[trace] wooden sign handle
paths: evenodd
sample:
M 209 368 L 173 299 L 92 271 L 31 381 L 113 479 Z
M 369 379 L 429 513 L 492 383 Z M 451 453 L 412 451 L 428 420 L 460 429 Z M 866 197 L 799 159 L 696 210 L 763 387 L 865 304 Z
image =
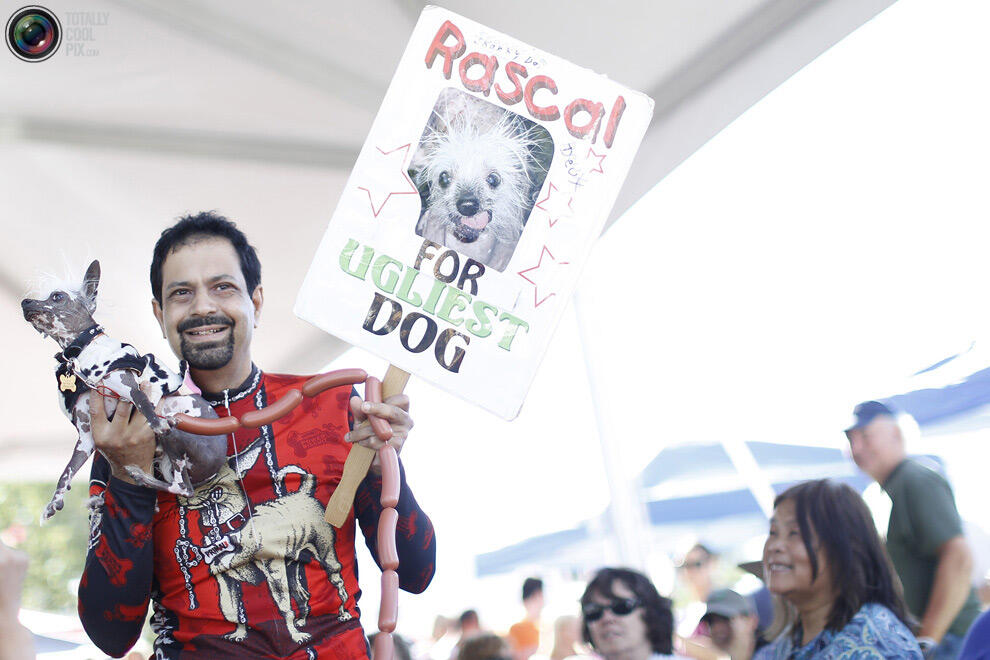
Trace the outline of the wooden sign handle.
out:
M 336 528 L 340 528 L 345 522 L 352 507 L 357 488 L 366 475 L 375 456 L 375 450 L 356 444 L 351 447 L 344 465 L 343 473 L 340 482 L 332 494 L 326 509 L 325 519 Z M 382 382 L 382 400 L 402 392 L 407 384 L 410 374 L 390 364 Z

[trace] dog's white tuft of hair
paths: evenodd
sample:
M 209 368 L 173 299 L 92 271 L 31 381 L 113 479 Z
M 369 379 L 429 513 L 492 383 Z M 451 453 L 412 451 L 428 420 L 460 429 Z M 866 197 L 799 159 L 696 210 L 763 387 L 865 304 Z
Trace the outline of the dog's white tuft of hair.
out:
M 69 257 L 63 249 L 60 254 L 62 265 L 61 272 L 49 271 L 37 271 L 35 276 L 28 283 L 28 290 L 25 296 L 37 299 L 44 299 L 57 290 L 65 292 L 75 296 L 81 296 L 85 282 L 80 274 L 85 272 L 88 264 L 92 262 L 92 258 L 81 260 Z
M 83 283 L 78 277 L 74 279 L 68 277 L 64 275 L 59 275 L 48 272 L 39 272 L 29 283 L 29 287 L 26 297 L 37 299 L 45 299 L 52 293 L 56 291 L 63 291 L 75 297 L 82 296 Z
M 512 243 L 520 238 L 527 213 L 531 206 L 532 173 L 541 168 L 533 154 L 538 145 L 535 124 L 529 128 L 509 113 L 501 112 L 496 116 L 466 107 L 441 115 L 434 110 L 433 125 L 422 140 L 424 166 L 416 174 L 418 187 L 428 189 L 425 213 L 431 223 L 454 225 L 459 214 L 456 207 L 458 196 L 468 190 L 479 199 L 481 210 L 491 212 L 491 220 L 485 229 L 501 242 Z M 485 182 L 492 173 L 499 175 L 500 183 L 494 187 Z M 450 184 L 444 187 L 438 183 L 443 172 L 449 177 Z

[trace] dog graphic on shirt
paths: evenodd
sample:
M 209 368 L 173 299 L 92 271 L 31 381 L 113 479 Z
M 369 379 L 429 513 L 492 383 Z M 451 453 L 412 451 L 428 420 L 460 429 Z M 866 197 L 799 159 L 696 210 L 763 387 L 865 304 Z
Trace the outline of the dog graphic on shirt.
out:
M 301 631 L 310 610 L 310 596 L 302 576 L 303 566 L 299 558 L 307 549 L 316 558 L 337 590 L 341 602 L 337 616 L 339 622 L 353 618 L 345 607 L 348 597 L 335 548 L 335 530 L 324 518 L 324 507 L 315 496 L 316 478 L 297 466 L 290 465 L 280 469 L 276 476 L 283 484 L 286 474 L 298 474 L 301 478 L 299 490 L 254 506 L 253 512 L 247 512 L 248 502 L 238 483 L 259 458 L 263 447 L 260 437 L 252 446 L 230 459 L 211 481 L 197 489 L 191 497 L 178 497 L 180 505 L 199 511 L 203 523 L 211 528 L 201 549 L 203 558 L 219 585 L 219 605 L 224 618 L 237 627 L 224 638 L 233 641 L 244 641 L 248 628 L 243 620 L 242 583 L 256 585 L 265 582 L 280 613 L 284 618 L 291 638 L 297 643 L 309 642 L 311 635 Z M 291 605 L 294 601 L 299 611 L 297 618 Z

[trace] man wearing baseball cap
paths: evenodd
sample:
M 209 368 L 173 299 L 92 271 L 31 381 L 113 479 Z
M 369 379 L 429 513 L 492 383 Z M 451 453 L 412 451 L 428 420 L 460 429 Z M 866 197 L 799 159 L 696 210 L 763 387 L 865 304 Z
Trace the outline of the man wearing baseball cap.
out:
M 913 615 L 919 619 L 918 640 L 931 640 L 937 645 L 931 657 L 941 660 L 957 659 L 966 632 L 980 610 L 970 579 L 972 555 L 962 531 L 962 526 L 950 485 L 939 473 L 907 457 L 904 439 L 895 409 L 891 405 L 877 401 L 868 401 L 855 406 L 853 423 L 845 432 L 850 444 L 852 456 L 858 466 L 880 484 L 892 501 L 886 541 L 887 551 L 903 584 L 905 600 Z
M 722 653 L 727 654 L 731 660 L 749 660 L 762 644 L 757 630 L 759 621 L 754 604 L 751 600 L 731 589 L 718 589 L 711 592 L 706 603 L 707 609 L 700 622 L 707 625 L 711 644 Z

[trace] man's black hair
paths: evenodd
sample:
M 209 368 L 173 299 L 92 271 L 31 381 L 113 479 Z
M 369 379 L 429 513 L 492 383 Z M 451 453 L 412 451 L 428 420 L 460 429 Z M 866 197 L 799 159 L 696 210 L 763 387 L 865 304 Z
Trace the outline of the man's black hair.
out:
M 261 266 L 255 250 L 248 242 L 246 237 L 233 222 L 213 211 L 207 211 L 181 217 L 177 223 L 163 231 L 155 246 L 150 271 L 150 281 L 154 297 L 161 305 L 162 301 L 162 266 L 167 256 L 181 247 L 206 238 L 222 238 L 229 241 L 237 254 L 246 285 L 248 295 L 252 295 L 261 281 Z
M 479 625 L 479 618 L 477 613 L 475 609 L 470 609 L 463 612 L 459 617 L 458 622 L 461 627 L 465 624 L 470 624 Z
M 633 570 L 624 568 L 602 568 L 595 575 L 586 588 L 580 600 L 582 608 L 592 601 L 592 594 L 609 599 L 615 599 L 614 584 L 619 581 L 640 600 L 642 608 L 642 616 L 647 628 L 647 635 L 654 653 L 671 654 L 673 643 L 673 623 L 672 604 L 670 600 L 660 595 L 651 581 L 643 574 Z M 584 641 L 594 646 L 587 623 L 582 617 L 582 629 Z
M 534 595 L 543 591 L 543 582 L 540 578 L 531 577 L 525 579 L 522 588 L 522 600 L 525 601 Z

